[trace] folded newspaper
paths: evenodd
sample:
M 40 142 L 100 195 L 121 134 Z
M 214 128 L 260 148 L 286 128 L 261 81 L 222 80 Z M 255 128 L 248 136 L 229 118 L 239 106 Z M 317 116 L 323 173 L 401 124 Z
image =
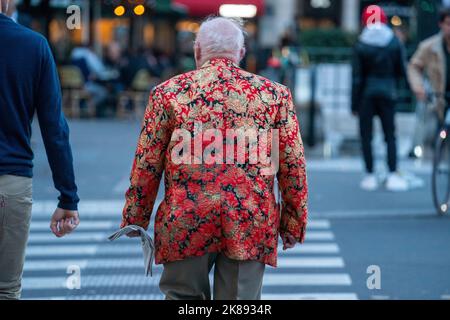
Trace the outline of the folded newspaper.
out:
M 123 236 L 133 232 L 138 232 L 140 236 L 143 251 L 144 259 L 145 274 L 148 278 L 148 275 L 153 276 L 152 269 L 154 258 L 154 253 L 155 249 L 153 240 L 146 231 L 146 230 L 139 226 L 133 225 L 129 225 L 119 230 L 113 234 L 108 238 L 111 242 Z

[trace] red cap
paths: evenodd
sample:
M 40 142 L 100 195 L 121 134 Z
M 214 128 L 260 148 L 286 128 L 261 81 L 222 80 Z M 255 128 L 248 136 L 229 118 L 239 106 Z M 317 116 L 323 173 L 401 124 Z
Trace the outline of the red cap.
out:
M 365 28 L 368 24 L 373 24 L 378 23 L 387 24 L 388 20 L 386 15 L 384 11 L 380 6 L 376 5 L 370 5 L 363 10 L 362 17 L 362 23 Z
M 268 61 L 267 63 L 269 67 L 276 68 L 280 68 L 281 66 L 281 62 L 278 58 L 274 57 L 271 57 Z

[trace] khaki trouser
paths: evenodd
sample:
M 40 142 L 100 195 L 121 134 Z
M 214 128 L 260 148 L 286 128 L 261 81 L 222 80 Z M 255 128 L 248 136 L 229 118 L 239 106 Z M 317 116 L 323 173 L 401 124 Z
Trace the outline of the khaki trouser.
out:
M 15 300 L 20 299 L 21 291 L 21 284 L 25 254 L 25 250 L 27 242 L 31 217 L 32 199 L 32 178 L 5 175 L 0 177 L 0 300 L 10 299 Z
M 171 262 L 164 264 L 164 268 L 159 285 L 161 290 L 166 296 L 166 300 L 211 300 L 211 291 L 210 287 L 209 274 L 214 265 L 214 300 L 261 300 L 261 295 L 263 278 L 265 267 L 263 263 L 255 261 L 241 261 L 233 260 L 220 253 L 212 253 L 199 257 L 188 258 L 184 260 Z

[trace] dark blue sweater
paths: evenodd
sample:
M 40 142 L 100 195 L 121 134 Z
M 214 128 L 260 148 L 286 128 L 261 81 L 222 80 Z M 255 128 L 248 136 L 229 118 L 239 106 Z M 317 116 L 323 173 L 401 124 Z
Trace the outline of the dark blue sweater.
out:
M 33 159 L 33 153 L 30 145 L 31 131 L 31 123 L 36 112 L 40 127 L 56 189 L 60 192 L 59 203 L 60 208 L 70 210 L 76 210 L 79 199 L 77 195 L 77 188 L 75 183 L 72 154 L 69 142 L 69 129 L 61 109 L 61 90 L 55 62 L 47 41 L 44 37 L 28 29 L 17 24 L 13 20 L 0 13 L 0 175 L 11 175 L 32 177 Z

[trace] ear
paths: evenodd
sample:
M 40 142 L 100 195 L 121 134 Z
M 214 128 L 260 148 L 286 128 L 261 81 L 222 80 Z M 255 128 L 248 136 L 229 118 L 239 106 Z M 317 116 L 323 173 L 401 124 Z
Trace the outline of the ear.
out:
M 241 62 L 244 58 L 246 54 L 246 49 L 244 48 L 243 47 L 240 51 L 240 60 Z
M 200 46 L 197 44 L 195 44 L 194 49 L 195 58 L 198 62 L 199 61 L 202 59 L 202 54 Z

